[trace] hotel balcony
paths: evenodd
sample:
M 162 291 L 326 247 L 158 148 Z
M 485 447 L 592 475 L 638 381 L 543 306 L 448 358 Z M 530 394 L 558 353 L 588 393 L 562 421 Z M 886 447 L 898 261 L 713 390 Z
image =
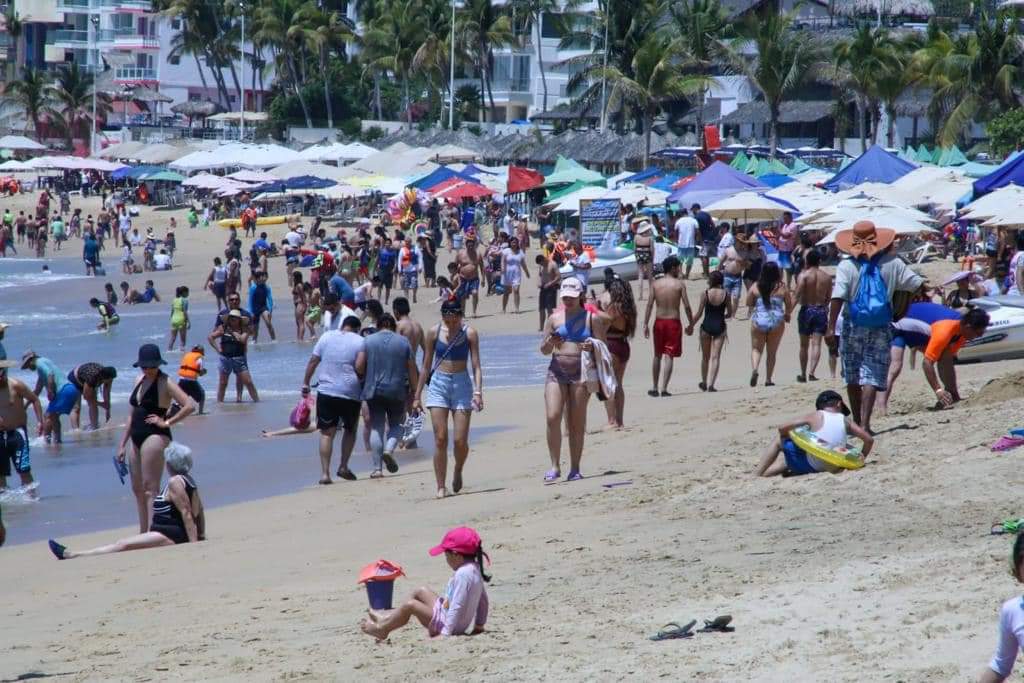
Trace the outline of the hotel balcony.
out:
M 65 29 L 60 29 L 47 32 L 47 44 L 60 47 L 73 48 L 87 48 L 92 42 L 91 32 L 87 30 Z M 112 42 L 114 39 L 114 31 L 110 29 L 98 29 L 96 33 L 95 39 L 97 43 Z
M 112 31 L 113 47 L 119 49 L 147 49 L 160 50 L 160 45 L 159 37 L 155 35 L 140 34 L 136 28 L 119 28 Z
M 153 13 L 152 3 L 148 0 L 98 0 L 98 1 L 103 10 L 107 10 L 125 12 Z M 74 0 L 77 1 L 88 1 L 86 0 Z M 97 0 L 92 0 L 93 2 L 97 2 Z
M 155 83 L 157 80 L 156 70 L 152 68 L 136 67 L 117 67 L 115 70 L 115 81 L 122 83 L 129 83 L 146 82 Z

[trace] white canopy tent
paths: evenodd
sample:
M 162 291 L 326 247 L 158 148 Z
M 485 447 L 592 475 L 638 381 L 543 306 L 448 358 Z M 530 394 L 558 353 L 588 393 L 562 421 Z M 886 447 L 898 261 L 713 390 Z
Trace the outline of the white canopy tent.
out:
M 1009 184 L 977 199 L 964 207 L 964 213 L 969 219 L 976 220 L 985 219 L 1014 212 L 1021 213 L 1024 209 L 1024 187 L 1013 184 Z
M 11 159 L 0 164 L 0 172 L 8 173 L 29 172 L 33 172 L 35 169 L 23 162 Z
M 44 145 L 25 136 L 19 135 L 6 135 L 0 138 L 0 149 L 6 149 L 18 151 L 42 151 L 47 149 Z
M 268 169 L 290 161 L 299 160 L 299 153 L 286 147 L 274 144 L 255 145 L 236 143 L 231 143 L 209 150 L 202 150 L 188 154 L 170 163 L 171 169 L 188 172 L 203 170 L 229 168 Z
M 717 220 L 728 220 L 738 224 L 756 223 L 780 219 L 784 213 L 795 213 L 791 208 L 762 194 L 754 192 L 742 192 L 709 205 L 704 210 Z
M 284 179 L 307 175 L 328 180 L 340 181 L 353 175 L 347 168 L 343 169 L 333 166 L 300 159 L 298 159 L 273 167 L 266 174 L 272 176 L 271 180 Z
M 896 216 L 886 219 L 884 214 L 880 214 L 871 220 L 878 226 L 893 230 L 899 236 L 918 235 L 924 233 L 938 232 L 935 228 L 918 222 L 910 221 L 903 217 Z M 837 234 L 844 230 L 852 229 L 855 223 L 864 218 L 851 218 L 835 225 L 833 230 L 816 243 L 820 245 L 834 243 Z

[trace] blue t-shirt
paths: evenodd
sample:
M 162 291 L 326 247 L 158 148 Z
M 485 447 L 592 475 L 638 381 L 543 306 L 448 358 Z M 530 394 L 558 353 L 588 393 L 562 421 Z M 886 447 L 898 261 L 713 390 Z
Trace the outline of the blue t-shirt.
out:
M 151 302 L 156 294 L 155 289 L 151 287 L 147 287 L 140 295 L 139 301 L 143 303 L 147 303 Z
M 329 285 L 332 292 L 338 297 L 339 301 L 346 302 L 354 302 L 355 297 L 353 288 L 341 275 L 335 274 L 329 279 Z
M 378 259 L 378 268 L 383 271 L 388 271 L 393 270 L 395 264 L 397 252 L 391 249 L 383 249 L 379 252 Z
M 475 218 L 475 208 L 469 205 L 463 212 L 461 217 L 460 226 L 464 231 L 473 227 Z
M 909 347 L 915 349 L 922 349 L 926 347 L 929 341 L 931 333 L 931 325 L 935 322 L 942 320 L 959 320 L 962 316 L 958 311 L 940 304 L 925 302 L 918 302 L 910 305 L 904 318 L 892 323 L 894 333 L 892 345 L 899 347 Z
M 37 374 L 45 389 L 51 376 L 54 381 L 55 391 L 59 392 L 60 390 L 67 382 L 65 374 L 59 370 L 55 364 L 47 358 L 41 357 L 37 357 L 35 361 Z

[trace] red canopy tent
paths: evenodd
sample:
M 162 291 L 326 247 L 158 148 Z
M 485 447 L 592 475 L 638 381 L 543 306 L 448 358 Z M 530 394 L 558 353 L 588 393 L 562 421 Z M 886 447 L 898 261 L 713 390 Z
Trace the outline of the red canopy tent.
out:
M 544 184 L 544 176 L 537 171 L 531 169 L 513 166 L 509 166 L 507 188 L 507 193 L 511 194 L 515 193 L 524 192 L 539 187 Z
M 492 190 L 482 185 L 461 180 L 454 179 L 450 179 L 429 190 L 430 193 L 436 198 L 459 200 L 467 198 L 476 198 L 495 194 Z

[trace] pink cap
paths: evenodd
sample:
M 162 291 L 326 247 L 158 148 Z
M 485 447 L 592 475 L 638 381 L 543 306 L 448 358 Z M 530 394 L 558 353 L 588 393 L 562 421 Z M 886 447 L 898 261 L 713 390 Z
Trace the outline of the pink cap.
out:
M 476 554 L 481 546 L 481 539 L 474 529 L 467 527 L 459 527 L 450 530 L 446 533 L 441 543 L 428 551 L 431 556 L 436 556 L 447 551 L 451 551 L 459 554 L 471 556 Z

